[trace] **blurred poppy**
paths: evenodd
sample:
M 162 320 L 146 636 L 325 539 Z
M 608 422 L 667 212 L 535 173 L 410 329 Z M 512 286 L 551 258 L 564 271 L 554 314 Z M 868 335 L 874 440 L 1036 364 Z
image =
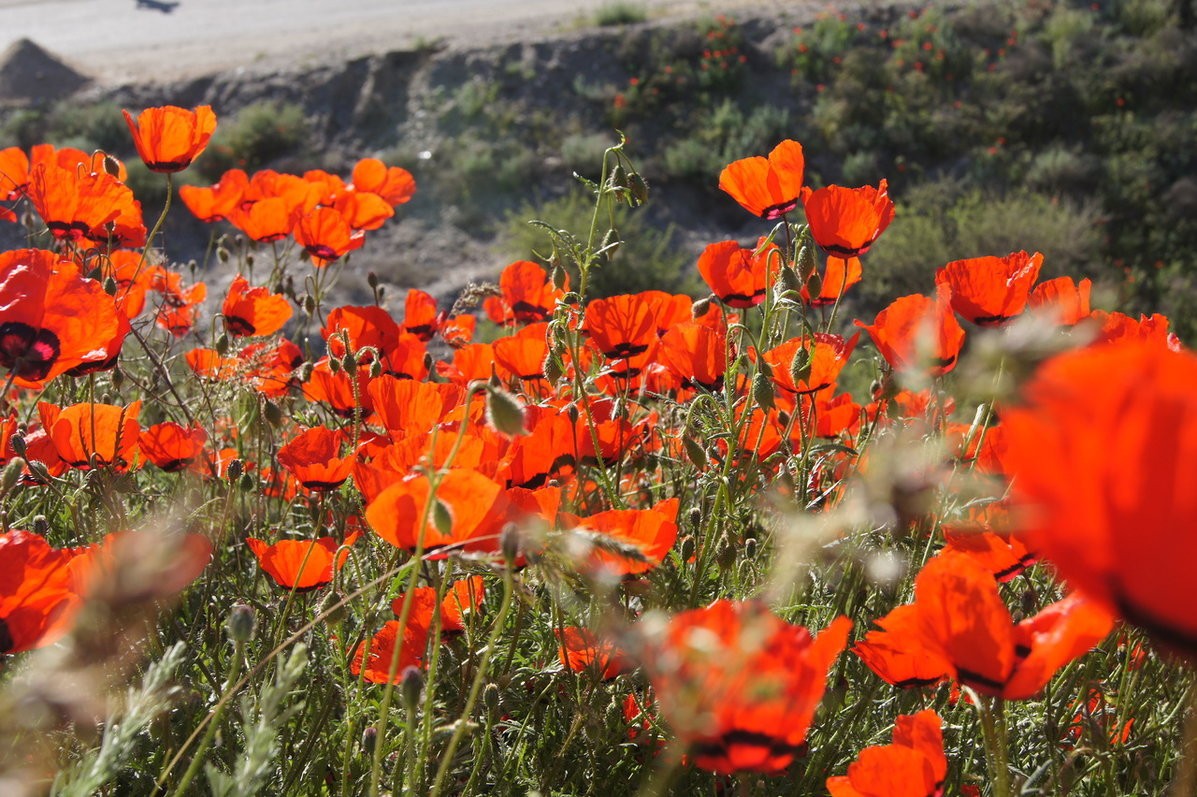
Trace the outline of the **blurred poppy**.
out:
M 756 249 L 744 249 L 735 241 L 723 241 L 708 245 L 699 256 L 697 267 L 704 280 L 715 296 L 730 307 L 748 308 L 761 304 L 764 300 L 767 284 L 775 281 L 782 265 L 782 256 L 778 246 L 761 239 Z
M 1091 280 L 1086 278 L 1076 282 L 1070 277 L 1060 277 L 1038 284 L 1032 289 L 1028 298 L 1028 307 L 1050 314 L 1062 325 L 1073 326 L 1090 314 L 1091 310 L 1090 304 Z
M 423 670 L 430 633 L 429 628 L 411 621 L 403 628 L 402 639 L 399 635 L 400 620 L 387 621 L 370 639 L 356 645 L 350 664 L 350 673 L 356 677 L 360 676 L 367 682 L 380 684 L 391 683 L 398 685 L 406 668 L 413 666 Z
M 935 278 L 937 284 L 948 284 L 951 288 L 951 303 L 955 312 L 974 324 L 988 326 L 1001 324 L 1022 313 L 1027 304 L 1031 287 L 1037 279 L 1044 259 L 1040 253 L 1029 255 L 1023 250 L 1000 258 L 989 256 L 949 262 L 937 271 Z
M 465 630 L 465 615 L 479 609 L 485 596 L 484 579 L 480 576 L 472 576 L 452 583 L 443 598 L 437 605 L 438 590 L 434 587 L 417 587 L 410 595 L 415 604 L 409 611 L 409 621 L 431 629 L 436 621 L 434 615 L 439 611 L 441 633 L 459 633 Z M 391 611 L 400 618 L 409 593 L 402 593 L 391 602 Z
M 187 168 L 206 147 L 217 125 L 217 119 L 210 106 L 200 106 L 192 110 L 169 105 L 147 109 L 138 114 L 136 121 L 127 110 L 122 111 L 140 157 L 151 171 L 166 173 L 178 172 Z
M 15 201 L 24 196 L 29 184 L 30 161 L 25 152 L 19 147 L 9 147 L 0 150 L 0 202 Z
M 465 543 L 467 548 L 497 549 L 497 536 L 503 523 L 507 501 L 499 485 L 481 473 L 469 469 L 451 468 L 440 475 L 434 498 L 427 476 L 418 475 L 386 488 L 367 505 L 365 516 L 372 530 L 388 542 L 400 548 L 415 549 L 422 542 L 425 550 Z
M 186 427 L 174 422 L 164 422 L 145 428 L 139 438 L 139 446 L 142 453 L 149 461 L 162 470 L 168 472 L 177 472 L 185 469 L 199 460 L 204 451 L 204 447 L 207 441 L 207 432 L 201 427 Z
M 954 369 L 966 335 L 952 311 L 950 302 L 951 292 L 947 285 L 939 284 L 935 298 L 915 294 L 898 298 L 879 313 L 872 325 L 867 325 L 858 320 L 854 323 L 868 332 L 874 343 L 891 368 L 898 372 L 910 370 L 925 362 L 931 375 L 942 375 Z
M 280 330 L 292 316 L 293 311 L 286 297 L 272 292 L 264 286 L 251 287 L 245 277 L 239 274 L 231 282 L 222 310 L 226 329 L 234 336 L 268 336 Z
M 81 551 L 69 549 L 54 549 L 39 535 L 27 531 L 11 530 L 0 534 L 0 654 L 11 654 L 50 644 L 63 632 L 79 599 L 69 564 Z
M 0 365 L 9 370 L 15 384 L 25 387 L 39 387 L 46 381 L 81 365 L 105 363 L 119 354 L 128 325 L 112 299 L 97 281 L 83 278 L 77 266 L 47 250 L 23 249 L 0 253 Z
M 778 144 L 769 154 L 768 158 L 756 156 L 738 160 L 727 165 L 720 174 L 719 187 L 753 215 L 765 220 L 776 220 L 796 207 L 803 184 L 805 162 L 801 143 L 787 139 Z
M 347 534 L 343 543 L 331 537 L 322 537 L 312 541 L 285 539 L 273 544 L 253 538 L 246 538 L 247 544 L 258 560 L 260 568 L 280 586 L 298 591 L 305 591 L 324 586 L 332 582 L 335 572 L 340 570 L 349 554 L 348 550 L 338 550 L 354 545 L 361 533 L 356 531 Z
M 206 223 L 213 223 L 225 220 L 239 204 L 249 180 L 247 173 L 240 169 L 232 169 L 225 172 L 215 186 L 204 187 L 185 185 L 179 187 L 179 197 L 197 219 Z
M 1090 313 L 1086 325 L 1096 333 L 1091 344 L 1096 345 L 1126 341 L 1149 341 L 1159 346 L 1178 351 L 1182 348 L 1180 341 L 1174 333 L 1169 332 L 1170 321 L 1164 314 L 1156 313 L 1149 316 L 1141 314 L 1138 319 L 1119 312 L 1109 312 L 1097 310 Z
M 1008 513 L 1003 504 L 994 504 L 970 509 L 968 518 L 963 521 L 943 524 L 942 529 L 947 544 L 946 549 L 966 554 L 987 570 L 1000 582 L 1006 582 L 1018 575 L 1036 561 L 1036 555 L 1028 549 L 1023 538 L 1010 533 Z
M 1189 608 L 1197 603 L 1197 582 L 1188 576 L 1188 565 L 1197 554 L 1197 536 L 1183 531 L 1197 525 L 1197 494 L 1190 487 L 1197 479 L 1197 354 L 1171 351 L 1157 342 L 1132 340 L 1071 351 L 1046 361 L 1024 387 L 1022 405 L 1002 408 L 1007 448 L 1002 461 L 1009 472 L 1029 544 L 1059 569 L 1060 575 L 1088 596 L 1144 629 L 1155 642 L 1197 662 L 1197 619 Z
M 788 767 L 804 745 L 807 731 L 824 693 L 828 670 L 843 649 L 852 623 L 846 618 L 837 618 L 816 640 L 805 628 L 785 623 L 759 603 L 719 600 L 704 608 L 681 612 L 670 620 L 663 639 L 648 659 L 649 676 L 664 718 L 688 748 L 697 766 L 725 774 L 740 771 L 779 772 Z
M 894 218 L 894 206 L 887 194 L 887 181 L 883 179 L 877 188 L 870 186 L 851 188 L 833 185 L 814 191 L 808 188 L 803 189 L 802 198 L 811 234 L 816 243 L 829 255 L 844 258 L 851 258 L 865 254 Z
M 678 535 L 677 518 L 680 502 L 679 498 L 672 498 L 661 502 L 649 509 L 610 510 L 584 517 L 566 516 L 566 523 L 602 536 L 596 539 L 589 562 L 592 567 L 610 570 L 625 576 L 643 573 L 658 566 L 673 548 Z M 607 538 L 616 545 L 605 546 L 602 538 Z
M 774 384 L 792 394 L 805 394 L 833 391 L 840 373 L 850 358 L 860 336 L 859 332 L 849 339 L 834 334 L 816 333 L 810 338 L 793 338 L 764 353 L 763 359 L 769 364 Z

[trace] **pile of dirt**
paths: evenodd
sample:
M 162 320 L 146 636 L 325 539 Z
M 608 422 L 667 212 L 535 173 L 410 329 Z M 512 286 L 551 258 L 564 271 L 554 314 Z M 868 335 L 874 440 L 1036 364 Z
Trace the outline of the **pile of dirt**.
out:
M 12 44 L 0 57 L 0 105 L 47 105 L 63 100 L 90 83 L 90 79 L 73 68 L 29 39 L 20 39 Z

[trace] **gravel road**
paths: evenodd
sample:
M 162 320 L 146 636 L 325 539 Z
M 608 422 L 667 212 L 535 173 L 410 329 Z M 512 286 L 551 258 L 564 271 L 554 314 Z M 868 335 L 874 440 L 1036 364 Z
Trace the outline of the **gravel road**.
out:
M 297 65 L 335 61 L 376 52 L 397 49 L 436 39 L 468 44 L 525 40 L 534 36 L 584 27 L 609 0 L 0 0 L 0 52 L 22 37 L 29 38 L 103 84 L 169 81 L 246 66 Z M 637 0 L 654 17 L 771 4 L 760 0 Z M 772 6 L 786 7 L 786 0 L 772 0 Z

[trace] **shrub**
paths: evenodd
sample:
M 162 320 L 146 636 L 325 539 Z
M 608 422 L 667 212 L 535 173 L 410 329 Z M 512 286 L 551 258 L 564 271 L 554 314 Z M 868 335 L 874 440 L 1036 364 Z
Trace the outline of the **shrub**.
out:
M 641 3 L 621 1 L 607 3 L 599 8 L 594 15 L 594 24 L 601 27 L 616 26 L 641 23 L 647 19 L 647 12 Z
M 260 102 L 245 107 L 231 118 L 222 119 L 203 158 L 197 161 L 196 166 L 203 176 L 213 181 L 217 180 L 224 171 L 236 167 L 251 170 L 260 169 L 275 159 L 298 152 L 309 134 L 303 109 L 299 105 L 276 102 Z

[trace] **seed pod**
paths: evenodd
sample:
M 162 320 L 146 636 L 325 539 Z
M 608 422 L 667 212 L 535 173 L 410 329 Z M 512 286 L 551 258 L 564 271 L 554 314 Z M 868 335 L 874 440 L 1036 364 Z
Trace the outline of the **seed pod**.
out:
M 643 179 L 639 173 L 633 172 L 628 177 L 628 187 L 637 205 L 643 204 L 648 200 L 649 194 L 649 188 L 647 182 Z

